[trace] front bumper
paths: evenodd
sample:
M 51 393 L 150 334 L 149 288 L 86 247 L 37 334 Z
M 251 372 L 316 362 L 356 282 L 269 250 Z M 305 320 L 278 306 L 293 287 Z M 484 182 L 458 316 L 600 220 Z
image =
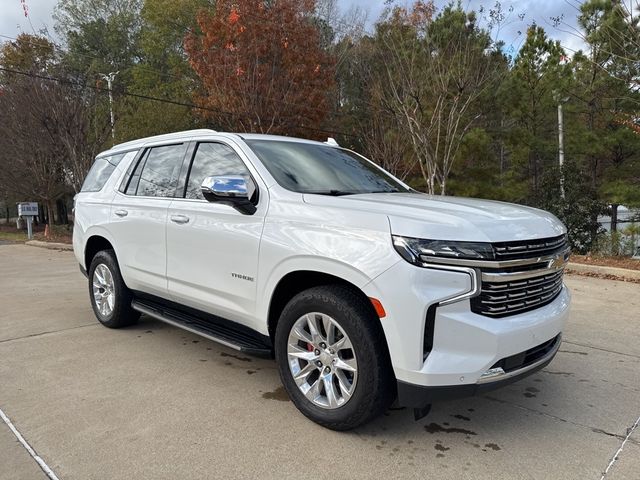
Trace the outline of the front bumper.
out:
M 565 286 L 552 302 L 536 309 L 499 318 L 494 318 L 472 312 L 468 298 L 442 306 L 441 301 L 469 291 L 473 288 L 469 275 L 463 273 L 416 267 L 406 262 L 400 262 L 362 288 L 366 294 L 381 301 L 387 313 L 381 321 L 398 385 L 399 398 L 402 404 L 408 406 L 421 406 L 435 400 L 471 395 L 509 383 L 542 368 L 552 360 L 555 351 L 551 352 L 537 364 L 508 375 L 489 376 L 488 372 L 501 360 L 519 355 L 560 336 L 569 314 L 570 294 Z
M 439 386 L 422 386 L 401 381 L 397 382 L 398 405 L 406 407 L 422 408 L 434 402 L 472 396 L 482 394 L 518 381 L 538 371 L 548 365 L 555 356 L 561 344 L 561 334 L 553 339 L 553 343 L 545 355 L 525 366 L 484 379 L 482 378 L 474 384 Z

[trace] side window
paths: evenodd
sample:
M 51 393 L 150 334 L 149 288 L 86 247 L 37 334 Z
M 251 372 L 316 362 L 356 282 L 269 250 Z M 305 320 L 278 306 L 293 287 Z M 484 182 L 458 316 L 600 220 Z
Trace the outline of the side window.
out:
M 178 179 L 178 175 L 182 162 L 185 149 L 184 144 L 155 147 L 148 149 L 143 156 L 134 170 L 125 193 L 129 195 L 161 197 L 174 197 Z
M 81 188 L 81 192 L 97 192 L 101 190 L 108 180 L 118 164 L 124 158 L 125 154 L 120 154 L 97 158 L 88 173 Z
M 241 159 L 231 147 L 220 143 L 199 143 L 188 176 L 186 192 L 186 198 L 191 199 L 204 199 L 201 190 L 202 181 L 207 177 L 214 176 L 239 175 L 249 179 L 251 175 Z
M 128 195 L 136 195 L 136 191 L 139 183 L 141 171 L 144 165 L 149 154 L 150 150 L 146 150 L 141 158 L 139 159 L 137 164 L 134 169 L 125 192 L 124 193 Z

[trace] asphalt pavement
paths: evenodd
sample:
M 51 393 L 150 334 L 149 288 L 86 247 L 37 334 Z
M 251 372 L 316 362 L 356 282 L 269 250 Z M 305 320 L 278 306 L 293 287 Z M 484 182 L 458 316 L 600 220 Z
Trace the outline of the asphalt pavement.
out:
M 552 363 L 537 374 L 488 395 L 436 404 L 429 416 L 415 423 L 411 410 L 390 410 L 385 416 L 353 432 L 337 433 L 317 426 L 299 414 L 282 389 L 274 362 L 243 355 L 197 336 L 144 317 L 137 326 L 114 331 L 98 325 L 89 306 L 87 284 L 71 254 L 21 245 L 0 245 L 0 408 L 28 443 L 59 479 L 123 479 L 394 478 L 413 479 L 600 479 L 607 468 L 606 479 L 640 480 L 640 427 L 628 434 L 640 415 L 640 284 L 567 275 L 566 282 L 573 294 L 573 308 L 560 351 Z M 4 422 L 0 421 L 0 479 L 47 479 L 44 472 Z

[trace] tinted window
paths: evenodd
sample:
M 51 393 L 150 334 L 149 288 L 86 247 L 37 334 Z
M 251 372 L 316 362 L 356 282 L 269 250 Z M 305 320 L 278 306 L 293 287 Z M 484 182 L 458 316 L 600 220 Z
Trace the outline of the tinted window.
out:
M 131 195 L 159 197 L 170 197 L 174 196 L 178 178 L 178 173 L 181 166 L 184 152 L 184 144 L 154 147 L 149 149 L 140 161 L 134 171 L 127 189 L 126 193 Z
M 81 189 L 82 192 L 96 192 L 101 190 L 108 180 L 118 164 L 125 155 L 124 153 L 96 159 L 93 165 L 87 175 Z
M 207 177 L 212 176 L 241 175 L 249 179 L 250 175 L 246 167 L 240 158 L 231 147 L 218 143 L 200 143 L 197 148 L 191 167 L 187 184 L 186 198 L 193 199 L 203 199 L 201 188 L 202 181 Z
M 135 195 L 140 179 L 140 175 L 150 151 L 151 150 L 147 150 L 138 162 L 132 174 L 125 192 L 128 195 Z
M 269 171 L 280 185 L 290 190 L 302 193 L 339 194 L 408 191 L 398 181 L 362 157 L 346 150 L 323 145 L 298 142 L 266 140 L 247 140 L 246 142 L 258 156 Z

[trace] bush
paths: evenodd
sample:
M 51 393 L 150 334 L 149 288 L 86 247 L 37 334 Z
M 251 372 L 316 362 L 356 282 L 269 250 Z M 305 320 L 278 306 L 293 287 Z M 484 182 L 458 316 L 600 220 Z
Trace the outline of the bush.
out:
M 636 253 L 639 237 L 640 239 L 640 225 L 633 223 L 621 231 L 600 233 L 593 245 L 591 253 L 597 256 L 613 256 L 617 255 L 624 256 L 632 256 Z
M 562 198 L 560 184 L 561 172 L 558 167 L 548 169 L 543 178 L 538 205 L 554 214 L 566 225 L 572 250 L 577 253 L 584 254 L 593 251 L 595 244 L 599 241 L 599 237 L 605 233 L 597 218 L 607 210 L 607 205 L 598 199 L 596 190 L 590 186 L 578 168 L 574 165 L 566 165 L 563 169 L 565 198 Z

